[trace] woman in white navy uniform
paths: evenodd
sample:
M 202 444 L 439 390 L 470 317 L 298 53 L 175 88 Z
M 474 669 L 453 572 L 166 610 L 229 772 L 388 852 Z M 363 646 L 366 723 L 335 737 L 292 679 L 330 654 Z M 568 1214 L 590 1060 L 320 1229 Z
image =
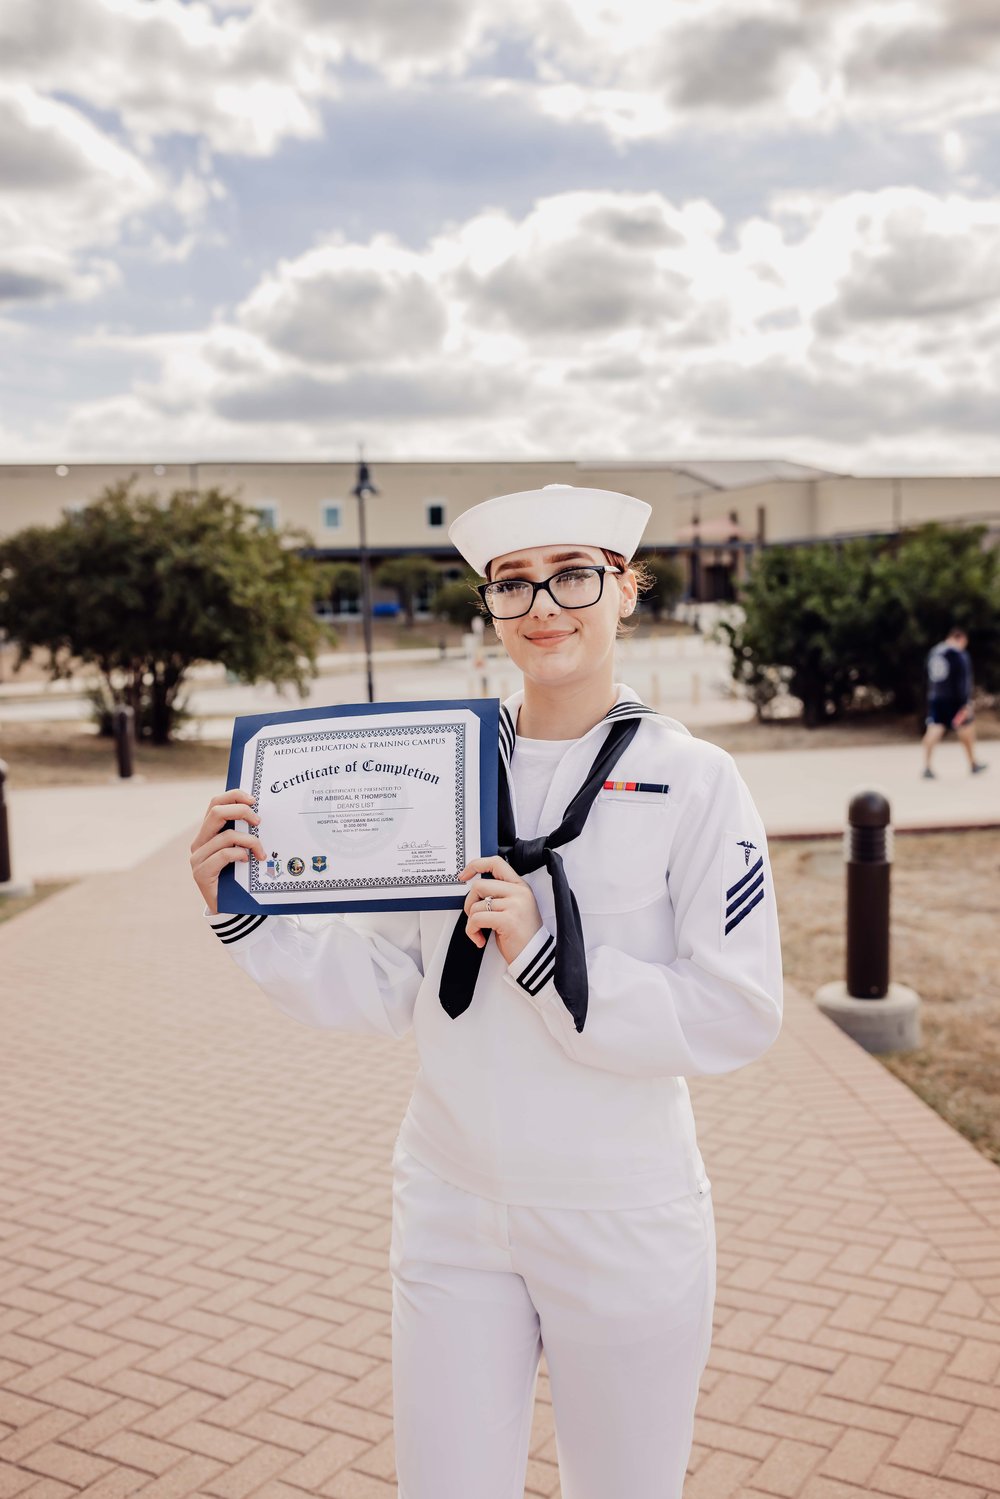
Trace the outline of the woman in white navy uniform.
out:
M 464 911 L 300 917 L 216 915 L 218 870 L 263 846 L 222 826 L 233 817 L 256 819 L 243 792 L 215 797 L 191 853 L 208 918 L 230 953 L 280 1009 L 307 1024 L 397 1037 L 414 1028 L 421 1065 L 394 1151 L 391 1251 L 394 1432 L 400 1499 L 514 1499 L 523 1494 L 538 1364 L 545 1348 L 563 1499 L 681 1499 L 698 1388 L 709 1350 L 715 1294 L 715 1234 L 710 1185 L 697 1143 L 686 1077 L 730 1072 L 765 1052 L 781 1028 L 782 984 L 777 918 L 763 826 L 731 756 L 650 709 L 614 678 L 614 639 L 638 599 L 631 560 L 651 509 L 633 496 L 561 485 L 479 503 L 456 520 L 449 535 L 486 582 L 480 587 L 499 638 L 525 680 L 501 710 L 500 856 L 471 861 Z

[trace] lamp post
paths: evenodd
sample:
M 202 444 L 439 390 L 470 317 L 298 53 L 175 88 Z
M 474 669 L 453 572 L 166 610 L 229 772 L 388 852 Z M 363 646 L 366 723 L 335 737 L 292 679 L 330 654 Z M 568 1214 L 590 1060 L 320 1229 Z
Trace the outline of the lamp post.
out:
M 700 601 L 701 581 L 700 526 L 700 492 L 696 492 L 692 497 L 691 543 L 692 547 L 689 585 L 691 597 L 695 605 Z
M 375 702 L 374 694 L 372 660 L 372 611 L 370 567 L 366 541 L 365 500 L 366 496 L 379 494 L 371 479 L 370 470 L 363 457 L 363 445 L 359 445 L 359 456 L 356 483 L 352 491 L 358 501 L 359 533 L 359 556 L 361 576 L 363 627 L 365 646 L 368 702 Z

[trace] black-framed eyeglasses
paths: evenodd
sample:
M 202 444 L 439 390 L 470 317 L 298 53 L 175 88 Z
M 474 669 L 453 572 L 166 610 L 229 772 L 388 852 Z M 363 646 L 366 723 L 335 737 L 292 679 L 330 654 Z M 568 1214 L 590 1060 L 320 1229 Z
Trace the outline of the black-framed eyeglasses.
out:
M 520 578 L 503 579 L 476 586 L 477 590 L 491 616 L 500 619 L 512 619 L 530 613 L 539 590 L 545 590 L 560 608 L 575 609 L 590 607 L 598 602 L 602 596 L 605 574 L 620 574 L 623 569 L 602 565 L 566 568 L 545 579 L 535 582 Z

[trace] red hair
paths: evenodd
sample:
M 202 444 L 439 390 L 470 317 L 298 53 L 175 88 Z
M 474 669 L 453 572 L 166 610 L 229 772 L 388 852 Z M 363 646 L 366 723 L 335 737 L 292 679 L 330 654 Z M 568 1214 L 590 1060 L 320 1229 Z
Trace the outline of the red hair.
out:
M 628 569 L 629 565 L 623 555 L 601 547 L 602 555 L 609 566 L 615 567 L 621 569 L 623 573 Z M 490 571 L 492 563 L 492 558 L 486 565 L 485 577 L 489 582 L 491 575 Z

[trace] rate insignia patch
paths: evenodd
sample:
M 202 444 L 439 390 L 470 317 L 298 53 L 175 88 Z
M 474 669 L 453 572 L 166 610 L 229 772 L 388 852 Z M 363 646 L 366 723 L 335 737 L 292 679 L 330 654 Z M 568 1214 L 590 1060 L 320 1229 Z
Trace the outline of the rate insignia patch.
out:
M 723 863 L 723 888 L 722 915 L 723 937 L 727 936 L 743 923 L 764 900 L 765 888 L 764 856 L 756 842 L 738 832 L 726 833 Z
M 311 862 L 313 871 L 317 873 L 322 873 L 326 871 L 327 867 L 327 855 L 314 855 Z

